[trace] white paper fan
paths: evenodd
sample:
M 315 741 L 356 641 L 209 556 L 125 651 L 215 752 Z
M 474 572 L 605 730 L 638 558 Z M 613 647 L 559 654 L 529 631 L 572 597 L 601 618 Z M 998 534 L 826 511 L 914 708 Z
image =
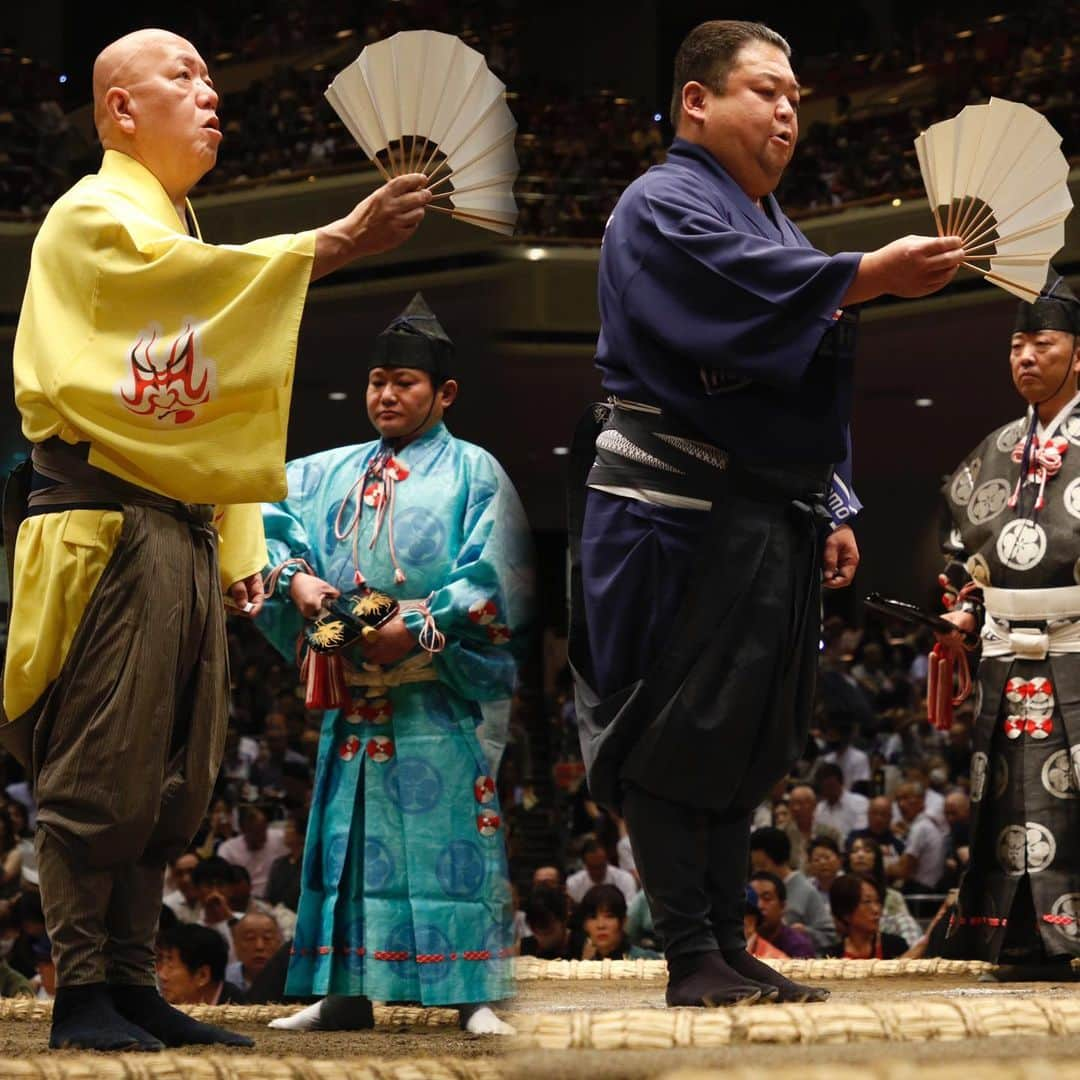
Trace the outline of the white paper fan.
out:
M 1032 303 L 1045 283 L 1051 258 L 1064 245 L 1066 219 L 1073 205 L 1067 184 L 1069 164 L 1059 148 L 1062 140 L 1046 118 L 1026 105 L 992 97 L 987 105 L 966 106 L 955 118 L 932 125 L 915 140 L 916 154 L 939 235 L 956 235 L 963 239 L 968 266 L 1002 288 Z
M 344 125 L 386 179 L 409 172 L 426 172 L 434 197 L 428 208 L 506 235 L 512 235 L 518 212 L 512 189 L 519 167 L 513 144 L 517 125 L 505 101 L 505 86 L 487 67 L 482 55 L 454 36 L 432 31 L 407 31 L 365 47 L 360 56 L 334 79 L 325 95 Z

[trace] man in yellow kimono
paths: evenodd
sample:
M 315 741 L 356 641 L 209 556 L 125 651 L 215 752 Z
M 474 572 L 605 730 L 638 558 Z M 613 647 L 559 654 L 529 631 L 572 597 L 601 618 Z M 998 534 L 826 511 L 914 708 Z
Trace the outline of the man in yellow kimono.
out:
M 50 211 L 35 242 L 14 351 L 15 390 L 25 435 L 34 445 L 31 463 L 5 492 L 6 548 L 14 548 L 12 611 L 4 676 L 4 740 L 31 769 L 39 805 L 37 847 L 44 909 L 58 981 L 50 1045 L 102 1050 L 247 1040 L 193 1021 L 164 1003 L 155 989 L 153 948 L 166 857 L 183 849 L 202 817 L 221 761 L 227 721 L 228 680 L 222 587 L 241 611 L 254 616 L 263 603 L 259 572 L 267 560 L 258 503 L 285 497 L 284 447 L 298 328 L 309 282 L 356 258 L 395 247 L 414 232 L 430 197 L 419 174 L 391 180 L 339 221 L 309 232 L 217 248 L 203 242 L 186 194 L 214 164 L 221 137 L 214 83 L 194 45 L 169 32 L 143 29 L 107 46 L 94 65 L 95 120 L 105 152 L 100 172 L 78 182 Z

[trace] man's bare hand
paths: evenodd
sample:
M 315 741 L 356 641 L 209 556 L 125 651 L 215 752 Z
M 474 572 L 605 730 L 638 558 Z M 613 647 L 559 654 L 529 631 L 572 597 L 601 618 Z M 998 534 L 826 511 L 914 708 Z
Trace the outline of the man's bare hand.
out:
M 416 644 L 416 639 L 408 629 L 402 616 L 399 614 L 377 629 L 377 637 L 369 641 L 363 641 L 362 650 L 366 661 L 384 666 L 396 663 L 410 653 Z
M 429 178 L 423 173 L 411 173 L 394 178 L 375 191 L 360 203 L 354 212 L 357 218 L 356 241 L 356 254 L 360 256 L 377 254 L 395 248 L 411 236 L 424 217 L 424 211 L 433 196 L 427 189 Z
M 950 611 L 940 616 L 945 620 L 956 627 L 956 632 L 966 635 L 974 634 L 978 628 L 974 615 L 968 611 Z M 954 635 L 940 632 L 936 632 L 937 639 L 943 641 Z
M 842 306 L 861 302 L 886 294 L 909 298 L 925 296 L 938 291 L 950 282 L 966 256 L 960 237 L 935 237 L 905 236 L 863 256 L 855 278 L 842 300 Z
M 317 230 L 312 280 L 317 279 L 359 257 L 377 254 L 394 249 L 410 237 L 423 219 L 425 208 L 433 197 L 427 186 L 431 181 L 424 173 L 410 173 L 392 179 L 365 198 L 346 217 Z
M 823 586 L 832 589 L 847 587 L 852 583 L 860 558 L 858 547 L 853 531 L 850 526 L 841 526 L 830 533 L 825 542 L 823 556 Z
M 903 297 L 913 298 L 928 295 L 939 290 L 951 281 L 965 256 L 962 240 L 958 237 L 930 237 L 909 236 L 898 239 L 870 255 L 879 263 L 886 292 Z
M 305 619 L 315 619 L 322 610 L 326 599 L 332 599 L 340 596 L 340 591 L 319 577 L 301 572 L 296 572 L 290 583 L 290 596 L 294 604 Z
M 230 585 L 226 593 L 227 606 L 240 616 L 253 619 L 257 616 L 263 607 L 265 596 L 263 581 L 261 573 L 255 573 Z

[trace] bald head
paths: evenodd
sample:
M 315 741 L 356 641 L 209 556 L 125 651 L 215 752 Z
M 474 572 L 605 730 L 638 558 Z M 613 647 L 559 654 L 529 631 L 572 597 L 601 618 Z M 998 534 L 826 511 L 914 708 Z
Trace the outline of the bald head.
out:
M 879 796 L 870 800 L 867 810 L 867 820 L 868 828 L 875 834 L 880 835 L 889 831 L 892 819 L 892 801 L 886 796 Z
M 950 827 L 965 824 L 970 821 L 970 798 L 966 793 L 957 791 L 946 796 L 944 802 L 944 816 Z
M 790 793 L 788 803 L 793 817 L 802 832 L 808 832 L 812 826 L 812 821 L 817 802 L 817 796 L 813 789 L 807 785 L 797 785 Z
M 165 29 L 142 29 L 129 34 L 108 45 L 97 57 L 93 71 L 94 116 L 99 138 L 105 148 L 122 152 L 142 162 L 159 180 L 175 202 L 181 202 L 193 185 L 214 165 L 221 136 L 216 114 L 218 98 L 203 59 L 189 41 Z
M 232 929 L 232 937 L 237 957 L 243 965 L 249 977 L 253 978 L 263 970 L 270 959 L 282 944 L 282 934 L 276 921 L 270 914 L 254 911 L 246 914 Z
M 195 51 L 188 41 L 169 31 L 152 28 L 148 28 L 129 33 L 106 46 L 96 58 L 93 69 L 93 93 L 95 124 L 102 142 L 106 139 L 105 123 L 108 119 L 105 100 L 111 87 L 128 90 L 143 79 L 148 65 L 152 66 L 166 46 L 171 44 Z
M 922 813 L 925 807 L 925 788 L 919 781 L 907 781 L 897 786 L 895 796 L 897 805 L 903 818 L 909 822 Z

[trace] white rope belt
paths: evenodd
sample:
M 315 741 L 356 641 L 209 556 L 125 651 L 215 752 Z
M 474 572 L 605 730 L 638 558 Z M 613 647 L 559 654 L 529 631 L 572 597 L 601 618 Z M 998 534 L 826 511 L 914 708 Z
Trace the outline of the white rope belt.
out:
M 982 632 L 982 654 L 984 658 L 1012 658 L 1042 660 L 1048 656 L 1080 653 L 1080 586 L 1028 590 L 996 588 L 984 585 L 983 592 L 986 616 Z M 1012 626 L 1016 622 L 1041 622 L 1045 624 L 1041 627 Z
M 405 684 L 428 681 L 438 681 L 439 675 L 432 665 L 430 653 L 424 652 L 407 659 L 388 669 L 376 668 L 357 668 L 346 662 L 344 666 L 344 677 L 347 685 L 368 687 L 374 690 L 393 687 Z

